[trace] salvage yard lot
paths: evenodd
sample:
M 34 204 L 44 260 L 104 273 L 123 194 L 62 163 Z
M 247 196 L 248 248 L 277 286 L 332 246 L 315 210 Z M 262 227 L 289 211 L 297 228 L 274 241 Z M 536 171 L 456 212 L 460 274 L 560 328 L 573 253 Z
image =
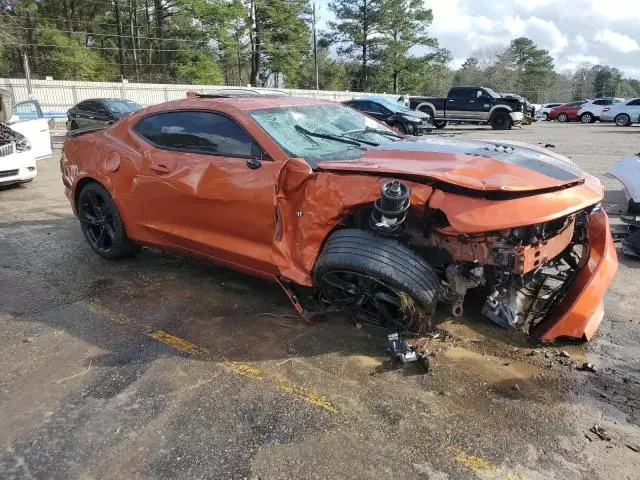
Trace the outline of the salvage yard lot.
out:
M 0 478 L 77 479 L 219 478 L 224 479 L 439 479 L 637 479 L 640 467 L 640 261 L 620 256 L 620 269 L 606 299 L 606 319 L 593 341 L 586 345 L 539 345 L 515 332 L 501 331 L 476 314 L 453 323 L 444 310 L 437 315 L 438 337 L 430 340 L 432 371 L 424 376 L 411 368 L 391 369 L 385 353 L 384 331 L 355 327 L 339 314 L 312 325 L 300 320 L 277 286 L 218 267 L 147 249 L 134 259 L 108 263 L 91 252 L 65 198 L 58 168 L 59 147 L 53 159 L 40 162 L 37 180 L 23 187 L 0 190 L 0 333 Z M 603 175 L 623 155 L 640 151 L 640 127 L 540 123 L 499 133 L 486 127 L 450 127 L 437 134 L 522 141 L 551 148 L 602 179 L 606 188 L 605 207 L 613 218 L 625 205 L 621 185 Z M 574 369 L 584 361 L 597 365 L 597 374 Z

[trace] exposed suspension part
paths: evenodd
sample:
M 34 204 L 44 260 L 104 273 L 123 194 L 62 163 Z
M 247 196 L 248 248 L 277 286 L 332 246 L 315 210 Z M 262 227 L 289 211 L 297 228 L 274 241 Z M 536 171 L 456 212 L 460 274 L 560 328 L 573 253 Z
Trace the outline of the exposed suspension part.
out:
M 374 208 L 370 217 L 370 225 L 372 229 L 380 233 L 387 234 L 392 234 L 397 232 L 403 225 L 407 217 L 407 212 L 410 205 L 410 197 L 411 191 L 409 186 L 397 180 L 394 180 L 383 183 L 380 190 L 381 198 L 374 202 Z

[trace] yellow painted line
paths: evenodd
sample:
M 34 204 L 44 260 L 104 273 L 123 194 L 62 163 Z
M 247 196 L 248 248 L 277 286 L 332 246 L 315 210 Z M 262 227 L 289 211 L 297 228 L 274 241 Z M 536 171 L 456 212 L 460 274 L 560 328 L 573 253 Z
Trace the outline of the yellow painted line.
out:
M 326 396 L 278 377 L 272 378 L 267 378 L 266 374 L 258 368 L 247 364 L 231 360 L 225 357 L 215 355 L 212 359 L 225 366 L 238 375 L 255 380 L 268 380 L 269 383 L 278 390 L 285 393 L 294 395 L 309 404 L 323 409 L 336 414 L 338 410 Z M 156 340 L 171 346 L 184 353 L 194 356 L 206 356 L 208 351 L 194 344 L 166 332 L 162 331 L 155 331 L 147 334 Z
M 129 323 L 129 319 L 124 315 L 113 312 L 95 303 L 91 303 L 88 307 L 91 312 L 95 314 L 104 316 L 108 318 L 115 323 L 121 325 L 125 325 Z
M 322 408 L 333 413 L 337 413 L 338 411 L 336 407 L 332 403 L 325 395 L 312 391 L 304 387 L 299 386 L 279 378 L 275 378 L 274 383 L 277 388 L 282 391 L 297 396 L 309 404 Z
M 90 303 L 88 307 L 92 313 L 106 317 L 118 325 L 138 326 L 147 330 L 146 335 L 179 351 L 191 356 L 200 357 L 206 357 L 224 366 L 236 374 L 254 380 L 266 380 L 276 389 L 282 392 L 293 395 L 310 404 L 336 414 L 338 410 L 326 396 L 277 377 L 268 377 L 263 371 L 256 367 L 245 363 L 234 361 L 226 357 L 213 355 L 206 349 L 172 334 L 161 330 L 150 331 L 150 327 L 146 325 L 138 325 L 123 314 L 116 313 L 98 304 Z
M 482 457 L 469 454 L 458 448 L 451 446 L 446 449 L 454 455 L 455 461 L 477 474 L 481 477 L 489 479 L 526 480 L 526 478 L 508 470 L 505 470 L 491 463 Z
M 206 352 L 196 345 L 166 332 L 158 330 L 147 334 L 147 335 L 180 351 L 189 355 L 198 356 L 203 356 Z

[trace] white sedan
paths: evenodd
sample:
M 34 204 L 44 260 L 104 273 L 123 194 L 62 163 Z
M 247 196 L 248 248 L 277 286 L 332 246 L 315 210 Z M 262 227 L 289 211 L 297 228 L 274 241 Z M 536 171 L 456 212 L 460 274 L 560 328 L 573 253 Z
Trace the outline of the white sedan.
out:
M 48 120 L 44 117 L 40 106 L 36 100 L 27 100 L 14 105 L 12 95 L 8 90 L 0 89 L 0 186 L 31 182 L 37 174 L 37 160 L 52 156 L 52 147 Z

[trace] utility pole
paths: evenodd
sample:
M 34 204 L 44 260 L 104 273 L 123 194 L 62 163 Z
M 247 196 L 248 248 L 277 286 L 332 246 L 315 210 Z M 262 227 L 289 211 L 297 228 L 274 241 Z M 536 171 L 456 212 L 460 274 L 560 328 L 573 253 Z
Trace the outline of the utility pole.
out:
M 26 52 L 23 52 L 23 65 L 25 74 L 27 89 L 28 94 L 31 95 L 32 93 L 30 70 L 28 59 Z
M 316 90 L 319 90 L 319 76 L 318 71 L 317 48 L 316 24 L 316 5 L 314 1 L 313 6 L 313 15 L 312 19 L 313 23 L 313 48 L 314 66 L 315 78 Z
M 118 52 L 119 70 L 121 77 L 121 81 L 124 77 L 124 56 L 123 35 L 121 19 L 121 15 L 120 6 L 119 0 L 113 0 L 114 2 L 116 22 L 116 27 L 118 39 Z
M 135 71 L 136 81 L 140 82 L 139 81 L 139 72 L 137 56 L 136 45 L 136 39 L 134 27 L 134 14 L 135 10 L 133 8 L 132 4 L 132 0 L 129 0 L 130 20 L 130 27 L 132 43 L 132 50 L 134 67 Z

